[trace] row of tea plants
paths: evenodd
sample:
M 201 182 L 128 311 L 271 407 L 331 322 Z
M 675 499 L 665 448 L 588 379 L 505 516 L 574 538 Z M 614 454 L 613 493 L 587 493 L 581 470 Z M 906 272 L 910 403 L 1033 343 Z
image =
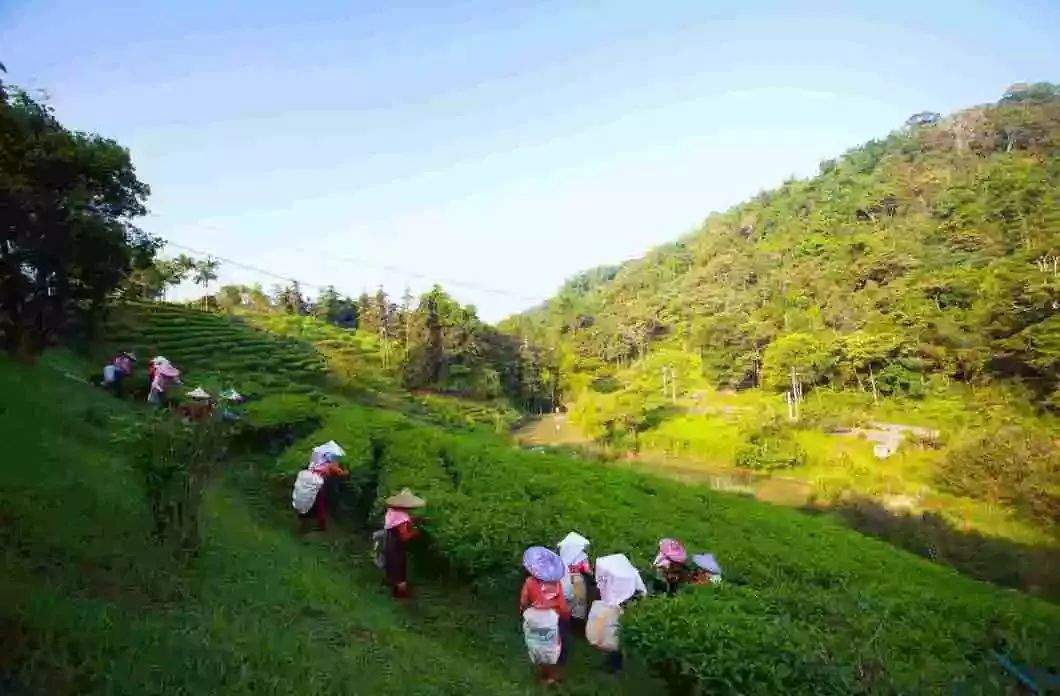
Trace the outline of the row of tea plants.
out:
M 705 691 L 766 692 L 939 691 L 967 682 L 992 692 L 1006 679 L 991 650 L 1002 649 L 1021 661 L 1057 668 L 1054 647 L 1060 643 L 1060 610 L 1053 605 L 969 579 L 850 530 L 831 520 L 559 454 L 518 450 L 486 430 L 451 433 L 389 413 L 359 408 L 336 409 L 318 432 L 293 447 L 278 462 L 277 476 L 288 476 L 303 465 L 310 445 L 333 437 L 346 447 L 357 499 L 368 501 L 367 488 L 376 487 L 374 513 L 386 496 L 407 485 L 430 501 L 424 524 L 434 552 L 442 554 L 453 568 L 478 584 L 517 588 L 521 553 L 530 544 L 554 545 L 571 529 L 590 537 L 593 557 L 623 551 L 642 569 L 648 568 L 660 537 L 679 536 L 691 552 L 710 551 L 718 556 L 726 575 L 721 587 L 687 588 L 672 598 L 651 597 L 625 614 L 622 630 L 624 646 L 653 665 L 681 693 L 697 687 Z

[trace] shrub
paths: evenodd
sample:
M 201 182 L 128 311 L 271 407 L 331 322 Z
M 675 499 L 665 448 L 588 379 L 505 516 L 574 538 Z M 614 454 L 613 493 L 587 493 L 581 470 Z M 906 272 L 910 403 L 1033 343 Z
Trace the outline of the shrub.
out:
M 323 407 L 307 394 L 286 393 L 268 395 L 258 400 L 247 402 L 244 415 L 238 426 L 238 440 L 245 448 L 269 451 L 277 451 L 291 445 L 296 438 L 306 435 L 317 428 L 322 420 Z
M 751 419 L 742 427 L 739 440 L 743 443 L 737 449 L 733 460 L 737 466 L 760 471 L 771 471 L 798 466 L 805 463 L 806 453 L 798 443 L 791 439 L 789 429 L 776 413 L 767 413 L 757 418 Z
M 1047 435 L 1023 428 L 1003 427 L 980 435 L 952 447 L 936 473 L 937 484 L 954 493 L 988 501 L 992 503 L 1012 505 L 1034 519 L 1052 525 L 1060 524 L 1060 453 Z
M 200 526 L 200 507 L 207 484 L 226 453 L 224 425 L 213 419 L 200 423 L 185 423 L 163 412 L 155 414 L 148 420 L 132 422 L 115 436 L 115 442 L 131 453 L 132 460 L 142 476 L 154 525 L 154 536 L 158 542 L 172 547 L 178 555 L 188 556 L 197 553 L 201 541 Z

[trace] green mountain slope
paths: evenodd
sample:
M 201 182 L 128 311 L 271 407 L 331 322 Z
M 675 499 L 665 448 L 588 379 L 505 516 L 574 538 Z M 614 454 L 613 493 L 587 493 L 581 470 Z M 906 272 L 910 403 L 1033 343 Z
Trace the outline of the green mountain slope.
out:
M 856 387 L 867 382 L 871 368 L 880 391 L 916 395 L 938 380 L 1020 379 L 1043 404 L 1060 405 L 1057 389 L 1060 331 L 1060 99 L 1054 91 L 1037 100 L 1006 101 L 961 112 L 931 124 L 910 126 L 822 163 L 819 177 L 792 181 L 722 213 L 711 215 L 697 232 L 619 267 L 597 269 L 571 280 L 546 306 L 506 322 L 510 329 L 550 335 L 571 348 L 585 366 L 626 363 L 668 338 L 703 357 L 705 373 L 719 385 L 784 387 L 794 365 L 805 384 Z
M 854 494 L 890 499 L 915 512 L 942 512 L 952 523 L 1031 543 L 1055 542 L 1060 512 L 1060 461 L 1054 441 L 1060 407 L 1060 86 L 1012 87 L 1001 101 L 941 117 L 921 113 L 902 129 L 822 163 L 819 176 L 788 182 L 708 219 L 692 234 L 619 266 L 597 268 L 575 277 L 544 305 L 502 322 L 503 330 L 555 349 L 569 419 L 591 442 L 680 471 L 734 466 L 793 477 L 809 487 L 808 500 L 827 501 Z M 886 440 L 892 424 L 906 426 L 896 455 L 877 460 L 874 437 Z

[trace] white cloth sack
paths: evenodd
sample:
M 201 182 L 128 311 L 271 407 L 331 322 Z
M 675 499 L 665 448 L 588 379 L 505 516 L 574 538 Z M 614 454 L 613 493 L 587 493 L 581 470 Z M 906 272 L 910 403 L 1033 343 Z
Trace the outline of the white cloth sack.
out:
M 588 607 L 587 598 L 587 590 L 584 577 L 579 573 L 566 572 L 561 581 L 565 596 L 570 605 L 572 618 L 585 619 Z M 585 550 L 590 545 L 590 541 L 576 532 L 571 531 L 558 545 L 559 554 L 566 568 L 589 559 Z
M 567 573 L 564 577 L 562 583 L 572 618 L 582 620 L 586 619 L 588 608 L 588 587 L 584 576 L 580 573 Z
M 315 501 L 318 493 L 324 484 L 324 478 L 318 474 L 309 470 L 303 470 L 298 473 L 293 489 L 292 498 L 292 505 L 300 515 L 307 513 Z
M 636 594 L 647 594 L 647 589 L 638 571 L 624 554 L 614 554 L 597 559 L 595 571 L 597 585 L 603 602 L 616 607 Z
M 619 638 L 618 631 L 620 618 L 623 611 L 621 607 L 608 604 L 600 600 L 593 602 L 589 612 L 586 628 L 586 637 L 589 643 L 604 651 L 613 652 L 619 650 Z
M 118 380 L 118 368 L 112 364 L 108 364 L 103 369 L 103 384 L 112 384 Z
M 559 633 L 559 620 L 558 613 L 552 609 L 539 609 L 531 607 L 525 610 L 523 614 L 523 623 L 524 637 L 530 659 L 533 664 L 544 665 L 552 665 L 557 663 L 561 652 L 561 645 Z

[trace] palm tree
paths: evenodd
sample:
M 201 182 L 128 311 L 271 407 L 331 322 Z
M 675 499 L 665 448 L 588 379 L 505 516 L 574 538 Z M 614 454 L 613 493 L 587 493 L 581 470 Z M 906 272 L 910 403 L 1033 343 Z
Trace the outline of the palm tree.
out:
M 204 310 L 208 309 L 208 298 L 206 290 L 210 282 L 218 278 L 217 270 L 220 262 L 210 256 L 204 261 L 199 262 L 195 265 L 194 282 L 204 287 L 203 304 Z

